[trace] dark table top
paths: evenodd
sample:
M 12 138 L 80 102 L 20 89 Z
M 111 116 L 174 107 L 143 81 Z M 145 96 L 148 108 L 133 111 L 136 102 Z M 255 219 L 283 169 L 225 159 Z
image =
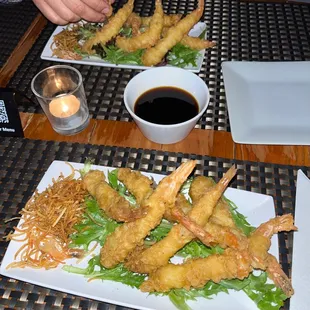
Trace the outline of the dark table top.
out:
M 18 3 L 4 4 L 0 4 L 0 68 L 3 66 L 22 37 L 34 19 L 37 15 L 39 11 L 38 10 L 31 0 L 24 0 Z

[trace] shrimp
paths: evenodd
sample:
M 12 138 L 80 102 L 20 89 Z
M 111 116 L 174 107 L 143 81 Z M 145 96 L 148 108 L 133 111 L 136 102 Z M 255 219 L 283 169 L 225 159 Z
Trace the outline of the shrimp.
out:
M 120 222 L 129 222 L 142 217 L 145 215 L 146 211 L 145 209 L 132 207 L 128 201 L 124 197 L 120 196 L 118 192 L 111 187 L 105 180 L 104 174 L 100 171 L 95 170 L 87 173 L 83 179 L 83 181 L 87 189 L 93 197 L 95 197 L 101 209 L 110 217 Z
M 166 237 L 141 253 L 139 251 L 136 256 L 132 253 L 126 263 L 126 267 L 135 272 L 144 273 L 149 273 L 161 266 L 166 265 L 172 256 L 189 242 L 196 237 L 182 225 L 178 224 L 172 227 L 172 228 Z M 190 218 L 200 225 L 205 225 L 211 215 L 214 208 L 217 202 L 233 177 L 236 173 L 236 169 L 233 165 L 221 180 L 215 185 L 206 191 L 204 195 L 195 203 L 189 213 Z
M 276 258 L 270 254 L 268 252 L 270 245 L 270 240 L 273 234 L 282 231 L 289 231 L 298 229 L 293 224 L 293 216 L 290 214 L 274 218 L 265 223 L 261 224 L 248 238 L 241 238 L 240 241 L 235 248 L 240 251 L 247 251 L 250 256 L 251 266 L 256 269 L 266 270 L 269 277 L 274 281 L 275 285 L 281 288 L 288 297 L 292 296 L 294 292 L 290 281 L 286 274 L 283 271 Z M 180 221 L 183 224 L 203 242 L 207 247 L 214 240 L 221 242 L 221 233 L 225 236 L 224 242 L 227 246 L 231 242 L 230 235 L 226 235 L 226 233 L 219 230 L 213 232 L 207 229 L 208 223 L 204 229 L 183 215 L 178 212 L 175 215 Z M 165 275 L 168 277 L 171 275 Z
M 118 35 L 119 31 L 130 15 L 132 13 L 134 4 L 134 0 L 129 0 L 122 8 L 118 10 L 116 14 L 109 19 L 107 24 L 103 26 L 103 28 L 97 31 L 94 37 L 92 37 L 85 42 L 82 47 L 82 51 L 89 54 L 93 54 L 92 48 L 97 44 L 105 45 L 109 41 Z
M 163 22 L 164 14 L 161 2 L 161 0 L 156 0 L 155 5 L 155 12 L 151 19 L 150 26 L 145 32 L 136 36 L 129 38 L 118 36 L 116 39 L 116 46 L 127 52 L 132 52 L 141 49 L 149 48 L 155 45 L 160 38 L 163 27 Z
M 148 48 L 145 52 L 142 57 L 142 61 L 145 66 L 152 66 L 157 64 L 161 62 L 166 53 L 181 40 L 200 19 L 203 13 L 204 7 L 204 0 L 199 0 L 198 4 L 198 8 L 188 15 L 182 19 L 175 25 L 170 28 L 169 29 L 166 36 L 160 40 L 154 47 Z
M 137 14 L 133 12 L 128 18 L 125 23 L 125 26 L 130 27 L 131 27 L 133 37 L 134 36 L 136 36 L 140 34 L 140 29 L 142 22 L 142 21 L 141 17 Z
M 269 277 L 274 281 L 275 285 L 281 288 L 285 294 L 289 297 L 293 295 L 294 291 L 290 280 L 287 276 L 283 271 L 276 258 L 270 254 L 268 252 L 271 242 L 270 240 L 273 234 L 275 234 L 281 231 L 293 231 L 298 229 L 294 224 L 294 220 L 292 214 L 287 214 L 285 215 L 276 217 L 261 225 L 250 235 L 249 240 L 249 251 L 252 257 L 252 266 L 262 270 L 266 270 Z
M 207 40 L 201 39 L 198 37 L 192 37 L 188 35 L 184 35 L 180 43 L 191 48 L 191 49 L 200 50 L 209 48 L 213 48 L 216 44 L 217 43 Z
M 291 297 L 294 293 L 294 290 L 292 286 L 291 282 L 287 276 L 282 269 L 276 258 L 273 255 L 269 254 L 267 258 L 266 265 L 266 271 L 270 279 L 274 282 L 277 287 L 281 288 L 287 297 Z
M 147 200 L 144 202 L 148 212 L 144 217 L 132 222 L 126 223 L 116 228 L 116 230 L 108 236 L 105 243 L 100 252 L 100 263 L 106 268 L 111 268 L 124 261 L 128 254 L 137 246 L 142 245 L 144 239 L 160 222 L 167 207 L 175 204 L 176 196 L 182 185 L 195 167 L 196 161 L 191 160 L 184 163 L 176 170 L 168 176 L 161 180 L 157 187 Z
M 176 222 L 176 219 L 174 215 L 173 214 L 173 210 L 176 208 L 182 210 L 182 212 L 186 214 L 192 209 L 192 205 L 191 204 L 182 193 L 179 193 L 177 196 L 176 202 L 174 207 L 172 208 L 167 208 L 164 215 L 164 218 L 170 222 Z
M 198 239 L 202 241 L 205 245 L 210 246 L 218 245 L 223 248 L 229 247 L 237 249 L 246 248 L 246 237 L 240 230 L 224 226 L 219 225 L 209 222 L 203 227 L 198 225 L 187 216 L 178 208 L 173 209 L 173 214 L 180 224 L 181 224 L 195 235 Z
M 249 240 L 249 250 L 251 251 L 253 258 L 253 264 L 255 268 L 264 269 L 266 265 L 266 261 L 268 257 L 268 251 L 270 247 L 271 243 L 271 239 L 272 235 L 277 233 L 281 231 L 288 231 L 297 230 L 297 228 L 294 224 L 294 220 L 292 214 L 287 214 L 285 215 L 276 217 L 262 224 L 250 235 Z
M 217 44 L 216 43 L 208 40 L 202 39 L 199 37 L 193 37 L 187 34 L 185 34 L 181 40 L 180 43 L 185 46 L 189 47 L 192 49 L 196 50 L 200 50 L 213 47 Z M 166 27 L 165 24 L 162 32 L 162 36 L 165 37 L 167 36 L 169 30 L 170 29 L 168 28 L 172 26 Z
M 209 220 L 209 222 L 223 226 L 227 226 L 233 228 L 237 228 L 230 212 L 230 207 L 224 198 L 221 198 L 214 209 L 212 214 Z M 197 176 L 193 181 L 189 191 L 189 194 L 194 204 L 201 197 L 206 189 L 214 185 L 214 181 L 212 178 L 203 176 Z
M 140 290 L 144 292 L 152 292 L 156 291 L 161 292 L 166 292 L 172 289 L 179 288 L 183 288 L 187 289 L 204 287 L 205 283 L 211 280 L 217 283 L 224 279 L 243 279 L 248 276 L 252 270 L 250 258 L 247 251 L 240 251 L 227 248 L 223 254 L 217 254 L 211 255 L 206 258 L 190 259 L 185 262 L 185 263 L 177 265 L 170 263 L 161 267 L 151 274 L 149 276 L 147 280 L 142 283 Z
M 125 185 L 129 192 L 135 196 L 137 204 L 141 206 L 142 205 L 144 200 L 146 199 L 152 194 L 153 190 L 152 186 L 153 184 L 153 180 L 152 180 L 138 171 L 134 171 L 128 168 L 119 168 L 118 171 L 118 179 Z
M 164 27 L 170 27 L 174 25 L 182 18 L 182 14 L 174 14 L 168 15 L 164 14 Z M 150 23 L 152 19 L 152 16 L 148 16 L 150 17 L 141 17 L 141 20 L 142 26 L 150 26 Z

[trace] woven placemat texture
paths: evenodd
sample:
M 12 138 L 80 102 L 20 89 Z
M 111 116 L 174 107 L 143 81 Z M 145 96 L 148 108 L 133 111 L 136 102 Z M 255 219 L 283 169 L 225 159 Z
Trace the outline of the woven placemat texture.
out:
M 38 13 L 39 12 L 32 0 L 23 0 L 22 2 L 16 3 L 0 4 L 0 64 L 0 68 L 3 66 L 23 35 L 26 31 Z
M 206 1 L 203 21 L 207 24 L 209 31 L 207 36 L 218 44 L 215 48 L 206 52 L 205 59 L 199 76 L 206 82 L 210 89 L 211 97 L 210 103 L 206 112 L 200 120 L 196 127 L 201 128 L 230 131 L 223 81 L 221 71 L 221 64 L 223 60 L 288 61 L 310 60 L 310 6 L 295 4 L 249 3 L 241 3 L 236 0 L 216 0 Z M 129 80 L 140 71 L 127 69 L 95 67 L 83 65 L 74 65 L 83 75 L 90 111 L 93 118 L 113 120 L 133 121 L 123 103 L 123 95 L 124 89 Z M 34 100 L 34 104 L 19 103 L 19 111 L 30 112 L 43 112 L 36 102 L 30 88 L 31 79 L 39 70 L 57 63 L 40 60 L 42 50 L 55 27 L 49 23 L 11 80 L 9 85 L 23 91 Z M 172 0 L 163 2 L 165 12 L 170 13 L 180 12 L 184 13 L 191 12 L 194 8 L 194 2 L 189 0 Z M 145 0 L 136 0 L 135 11 L 146 16 L 152 14 L 153 4 Z M 117 1 L 116 8 L 124 2 Z
M 310 177 L 310 167 L 297 167 L 251 162 L 234 161 L 227 159 L 151 150 L 106 146 L 82 145 L 83 144 L 21 139 L 22 138 L 0 138 L 0 182 L 1 186 L 0 197 L 0 219 L 1 223 L 17 215 L 32 194 L 46 171 L 53 160 L 59 160 L 84 163 L 86 158 L 94 159 L 94 164 L 116 167 L 127 167 L 138 170 L 162 174 L 167 174 L 177 168 L 182 161 L 189 159 L 197 159 L 196 174 L 210 176 L 218 181 L 233 163 L 237 164 L 238 174 L 231 186 L 249 191 L 271 195 L 275 202 L 275 209 L 277 214 L 294 213 L 295 190 L 295 183 L 298 169 L 302 169 Z M 63 293 L 4 277 L 0 277 L 0 306 L 12 309 L 24 308 L 29 309 L 111 309 L 115 308 L 107 304 Z M 292 239 L 292 234 L 281 233 L 279 237 L 280 261 L 284 270 L 289 274 L 291 269 Z M 2 238 L 13 228 L 13 223 L 9 223 L 0 226 L 0 262 L 4 255 L 8 244 Z M 283 309 L 289 309 L 288 301 Z M 120 306 L 115 309 L 125 309 Z

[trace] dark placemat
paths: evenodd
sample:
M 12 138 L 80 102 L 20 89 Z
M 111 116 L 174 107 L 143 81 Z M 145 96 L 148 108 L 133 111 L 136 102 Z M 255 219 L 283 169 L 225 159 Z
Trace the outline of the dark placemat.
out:
M 38 13 L 39 12 L 32 0 L 24 0 L 19 3 L 13 3 L 4 5 L 0 3 L 0 68 L 3 66 L 23 35 L 26 31 Z
M 179 166 L 182 161 L 189 159 L 197 159 L 196 174 L 201 174 L 212 177 L 217 181 L 233 163 L 237 164 L 238 174 L 231 186 L 237 188 L 273 196 L 275 203 L 275 208 L 278 215 L 294 212 L 295 190 L 295 184 L 298 168 L 302 169 L 310 177 L 310 167 L 297 167 L 251 162 L 235 161 L 227 159 L 151 150 L 107 146 L 87 145 L 72 143 L 32 140 L 17 138 L 0 138 L 0 182 L 1 186 L 0 197 L 0 223 L 18 215 L 19 210 L 24 206 L 53 160 L 59 160 L 77 162 L 84 162 L 86 158 L 94 159 L 94 164 L 118 167 L 128 167 L 154 173 L 167 174 Z M 21 308 L 34 309 L 78 309 L 82 308 L 101 309 L 116 309 L 107 304 L 63 293 L 4 277 L 0 277 L 0 306 L 13 309 Z M 280 261 L 284 270 L 289 274 L 291 269 L 292 239 L 292 234 L 280 233 L 279 237 Z M 0 237 L 5 236 L 11 229 L 14 223 L 8 223 L 0 226 Z M 8 244 L 1 238 L 0 243 L 0 260 L 1 262 Z M 283 309 L 289 309 L 288 301 Z M 115 308 L 125 310 L 120 306 Z
M 217 42 L 217 46 L 213 49 L 206 52 L 205 59 L 199 76 L 204 79 L 210 89 L 211 97 L 210 105 L 196 127 L 203 128 L 230 131 L 230 127 L 226 105 L 226 101 L 221 72 L 221 62 L 225 60 L 263 60 L 267 61 L 310 60 L 310 6 L 294 4 L 244 3 L 234 0 L 216 0 L 212 1 L 206 1 L 204 19 L 209 29 L 209 38 Z M 83 76 L 91 114 L 93 118 L 115 120 L 132 121 L 131 116 L 127 112 L 123 103 L 123 92 L 127 82 L 139 71 L 135 70 L 104 68 L 80 65 L 73 65 L 81 71 Z M 30 97 L 34 99 L 30 87 L 30 83 L 35 73 L 46 67 L 57 63 L 40 60 L 40 54 L 54 28 L 48 24 L 8 85 L 25 92 Z M 191 11 L 194 7 L 193 1 L 187 0 L 163 1 L 165 12 L 170 13 L 180 12 L 185 13 Z M 152 11 L 152 6 L 148 0 L 137 0 L 135 10 L 144 15 L 149 15 Z M 29 105 L 22 102 L 19 106 L 20 111 L 29 112 L 43 112 L 37 102 Z M 120 5 L 119 1 L 116 6 Z

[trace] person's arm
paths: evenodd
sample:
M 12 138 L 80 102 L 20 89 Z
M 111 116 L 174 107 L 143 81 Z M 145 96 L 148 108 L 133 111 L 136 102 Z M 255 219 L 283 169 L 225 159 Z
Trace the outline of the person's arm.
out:
M 67 24 L 71 22 L 76 22 L 82 19 L 92 22 L 103 22 L 106 18 L 106 14 L 110 12 L 110 3 L 106 0 L 32 0 L 35 4 L 42 13 L 48 19 L 52 22 L 59 25 L 63 25 Z

